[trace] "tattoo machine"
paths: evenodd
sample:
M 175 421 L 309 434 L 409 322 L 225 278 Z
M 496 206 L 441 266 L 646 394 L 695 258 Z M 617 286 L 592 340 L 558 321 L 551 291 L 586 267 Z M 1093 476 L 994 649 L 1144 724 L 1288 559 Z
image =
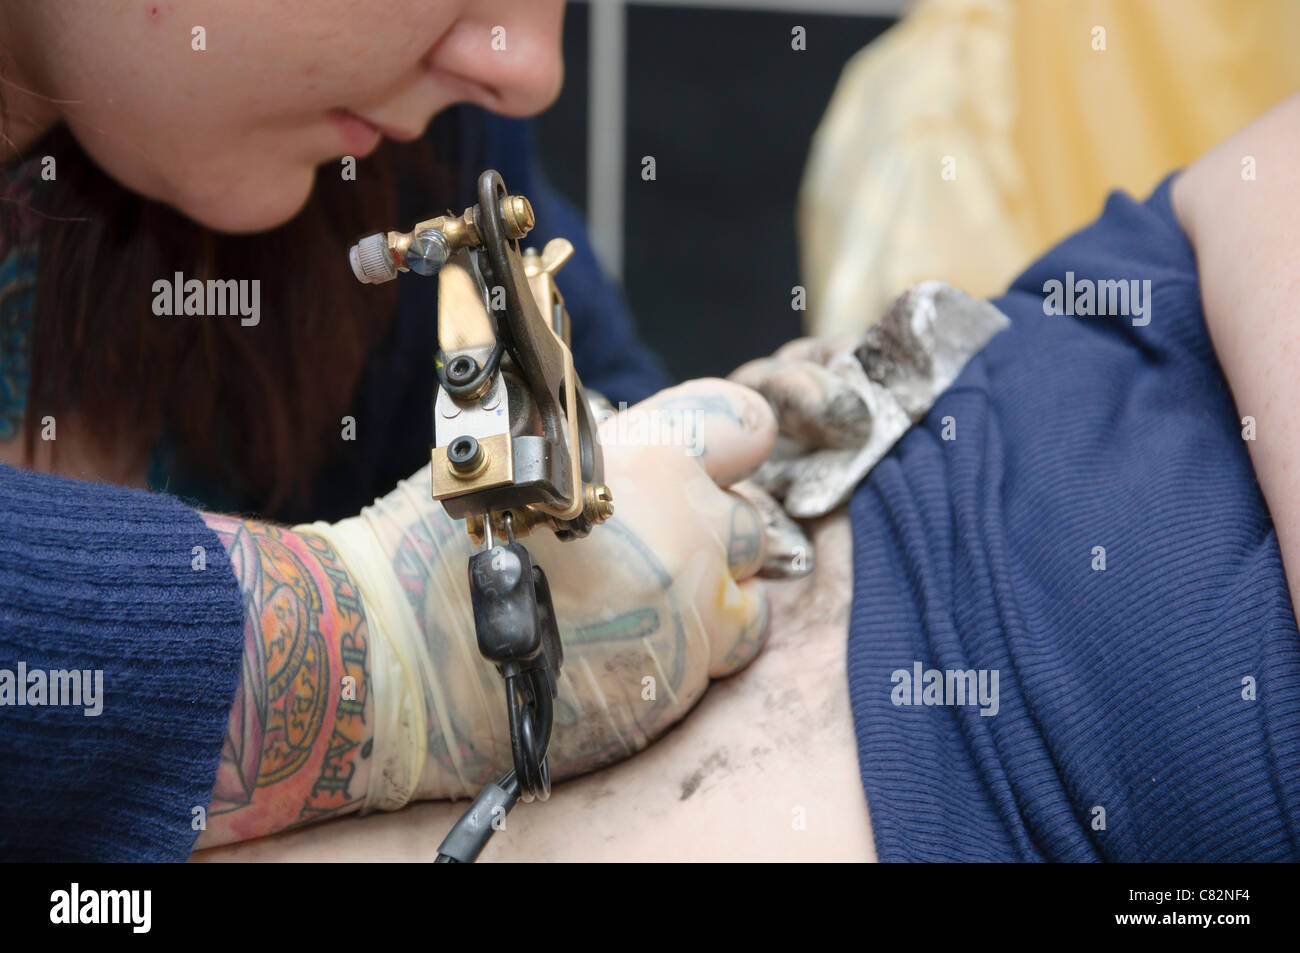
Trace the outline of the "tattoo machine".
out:
M 385 282 L 406 271 L 438 279 L 438 342 L 431 470 L 432 495 L 453 519 L 464 519 L 470 539 L 483 548 L 469 559 L 470 592 L 480 654 L 496 666 L 505 683 L 514 771 L 486 786 L 440 845 L 438 862 L 472 862 L 517 800 L 547 800 L 551 790 L 546 756 L 563 653 L 546 576 L 518 539 L 542 527 L 563 539 L 580 538 L 613 514 L 612 494 L 603 481 L 603 460 L 594 416 L 575 370 L 569 344 L 570 320 L 553 277 L 573 253 L 573 245 L 563 237 L 550 240 L 540 254 L 517 244 L 534 227 L 534 211 L 525 196 L 508 194 L 500 173 L 488 169 L 478 179 L 478 202 L 457 216 L 452 213 L 417 223 L 411 231 L 373 234 L 353 245 L 348 255 L 356 278 L 368 284 Z

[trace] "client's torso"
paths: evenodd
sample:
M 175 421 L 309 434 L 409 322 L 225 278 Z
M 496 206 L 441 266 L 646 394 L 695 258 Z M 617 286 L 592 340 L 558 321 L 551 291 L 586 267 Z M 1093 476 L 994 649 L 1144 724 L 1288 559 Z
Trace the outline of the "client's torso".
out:
M 816 570 L 808 579 L 769 584 L 772 616 L 770 641 L 755 663 L 734 677 L 714 683 L 696 709 L 666 736 L 626 762 L 557 786 L 548 804 L 519 805 L 485 851 L 483 860 L 869 860 L 875 857 L 849 707 L 845 668 L 845 637 L 853 579 L 848 518 L 842 510 L 815 527 Z M 257 842 L 204 852 L 195 859 L 343 860 L 359 859 L 427 860 L 467 802 L 421 804 L 393 814 L 344 819 Z

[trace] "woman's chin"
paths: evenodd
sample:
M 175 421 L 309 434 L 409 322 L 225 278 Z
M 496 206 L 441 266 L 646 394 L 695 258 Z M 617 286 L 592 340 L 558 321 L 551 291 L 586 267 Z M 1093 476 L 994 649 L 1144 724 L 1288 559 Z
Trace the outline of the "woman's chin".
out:
M 315 183 L 315 169 L 308 167 L 302 170 L 276 176 L 269 176 L 262 182 L 251 181 L 247 178 L 218 189 L 205 188 L 201 194 L 178 196 L 168 203 L 196 223 L 218 232 L 233 234 L 247 234 L 268 231 L 283 225 L 295 217 L 307 203 Z

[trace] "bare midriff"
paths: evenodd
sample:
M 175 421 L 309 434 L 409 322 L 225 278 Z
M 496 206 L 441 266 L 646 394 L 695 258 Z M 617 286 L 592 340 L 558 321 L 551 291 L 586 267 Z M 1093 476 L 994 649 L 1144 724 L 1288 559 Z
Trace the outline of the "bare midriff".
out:
M 845 669 L 848 614 L 852 588 L 851 540 L 847 516 L 841 510 L 815 526 L 816 571 L 808 578 L 768 585 L 772 614 L 770 641 L 754 663 L 734 677 L 713 683 L 698 706 L 675 729 L 626 762 L 556 786 L 547 804 L 519 804 L 482 854 L 482 860 L 620 861 L 765 860 L 875 860 L 874 846 L 858 766 Z M 426 802 L 394 813 L 345 818 L 262 839 L 196 853 L 194 860 L 431 860 L 444 834 L 468 802 Z

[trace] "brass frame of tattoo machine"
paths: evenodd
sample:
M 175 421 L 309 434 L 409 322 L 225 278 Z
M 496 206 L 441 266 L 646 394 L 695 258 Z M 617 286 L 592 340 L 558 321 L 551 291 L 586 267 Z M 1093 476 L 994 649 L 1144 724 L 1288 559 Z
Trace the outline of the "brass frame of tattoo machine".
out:
M 575 370 L 569 344 L 570 320 L 553 277 L 574 252 L 567 239 L 552 239 L 541 252 L 519 250 L 518 243 L 534 226 L 533 209 L 525 197 L 509 195 L 499 173 L 488 169 L 478 180 L 478 203 L 464 211 L 420 222 L 409 232 L 370 235 L 353 246 L 349 255 L 356 277 L 367 284 L 387 281 L 406 271 L 439 276 L 437 377 L 431 469 L 432 495 L 454 519 L 465 519 L 470 539 L 486 548 L 469 559 L 470 590 L 480 653 L 496 665 L 505 682 L 514 769 L 497 784 L 488 784 L 439 846 L 439 862 L 473 861 L 495 829 L 493 822 L 519 800 L 548 799 L 551 780 L 546 760 L 563 652 L 545 573 L 516 539 L 543 524 L 563 539 L 582 537 L 613 513 L 612 495 L 603 481 L 603 460 L 593 414 Z
M 371 235 L 354 246 L 350 255 L 357 277 L 369 284 L 389 280 L 406 271 L 439 276 L 437 373 L 440 380 L 434 407 L 434 444 L 430 451 L 433 495 L 453 518 L 465 520 L 471 540 L 480 545 L 494 537 L 527 536 L 536 525 L 547 525 L 561 538 L 581 537 L 613 513 L 611 492 L 603 482 L 603 464 L 594 417 L 577 376 L 569 346 L 569 316 L 553 277 L 574 252 L 570 241 L 553 238 L 539 254 L 531 248 L 521 254 L 517 243 L 534 227 L 533 209 L 525 197 L 508 195 L 499 173 L 489 169 L 479 179 L 479 203 L 458 216 L 446 215 L 417 223 L 410 232 Z M 483 214 L 484 209 L 499 209 L 500 214 Z

